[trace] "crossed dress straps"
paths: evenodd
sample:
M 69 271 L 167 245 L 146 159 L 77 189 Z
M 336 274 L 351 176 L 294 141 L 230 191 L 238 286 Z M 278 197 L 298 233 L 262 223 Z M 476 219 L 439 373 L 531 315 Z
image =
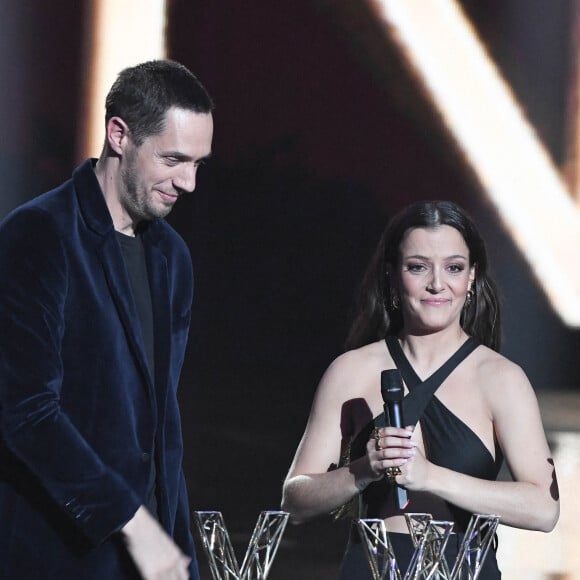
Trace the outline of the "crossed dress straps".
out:
M 388 335 L 384 339 L 396 366 L 400 371 L 409 392 L 403 399 L 403 409 L 405 424 L 414 426 L 421 418 L 425 409 L 436 391 L 456 367 L 472 352 L 481 344 L 473 337 L 468 338 L 462 345 L 443 365 L 424 381 L 419 378 L 409 362 L 396 336 Z M 384 422 L 384 416 L 381 421 Z

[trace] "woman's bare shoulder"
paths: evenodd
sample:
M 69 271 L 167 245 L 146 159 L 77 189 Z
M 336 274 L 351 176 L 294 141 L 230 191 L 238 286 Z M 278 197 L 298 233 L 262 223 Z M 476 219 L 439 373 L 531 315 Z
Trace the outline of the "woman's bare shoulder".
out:
M 483 345 L 480 345 L 474 353 L 476 356 L 476 364 L 481 372 L 505 374 L 517 376 L 522 374 L 523 372 L 522 368 L 516 363 L 512 361 L 502 354 Z
M 392 366 L 392 361 L 382 340 L 346 352 L 337 357 L 330 365 L 324 374 L 320 384 L 321 388 L 338 386 L 344 389 L 354 388 L 359 390 L 361 385 L 371 380 L 376 380 L 378 371 Z
M 336 358 L 329 367 L 327 372 L 349 373 L 354 372 L 358 373 L 362 371 L 371 372 L 378 366 L 386 368 L 385 365 L 392 361 L 383 341 L 381 340 L 363 346 L 359 348 L 347 351 Z
M 476 371 L 478 376 L 478 382 L 484 387 L 484 391 L 494 397 L 496 396 L 509 397 L 510 394 L 516 394 L 529 391 L 531 387 L 530 383 L 524 371 L 520 366 L 503 355 L 485 346 L 481 346 L 474 352 L 475 356 Z

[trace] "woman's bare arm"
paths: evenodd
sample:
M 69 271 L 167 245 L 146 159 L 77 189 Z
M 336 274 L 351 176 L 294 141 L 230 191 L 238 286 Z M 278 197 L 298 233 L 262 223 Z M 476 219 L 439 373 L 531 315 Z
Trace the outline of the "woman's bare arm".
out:
M 554 465 L 544 432 L 536 396 L 525 374 L 515 365 L 504 359 L 497 368 L 490 369 L 490 376 L 498 377 L 489 383 L 485 396 L 494 425 L 495 432 L 514 480 L 510 482 L 482 480 L 431 464 L 420 453 L 406 465 L 397 481 L 412 490 L 427 491 L 459 507 L 474 513 L 495 514 L 499 515 L 503 524 L 521 528 L 551 532 L 559 517 L 559 499 Z

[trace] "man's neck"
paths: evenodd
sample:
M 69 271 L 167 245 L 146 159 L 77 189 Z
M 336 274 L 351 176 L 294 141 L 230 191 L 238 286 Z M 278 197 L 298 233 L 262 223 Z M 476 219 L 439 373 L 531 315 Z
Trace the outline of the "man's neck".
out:
M 103 153 L 96 163 L 94 170 L 99 183 L 107 206 L 112 219 L 115 230 L 128 236 L 134 237 L 136 234 L 136 224 L 120 202 L 119 189 L 120 172 L 118 158 L 114 156 L 107 156 Z

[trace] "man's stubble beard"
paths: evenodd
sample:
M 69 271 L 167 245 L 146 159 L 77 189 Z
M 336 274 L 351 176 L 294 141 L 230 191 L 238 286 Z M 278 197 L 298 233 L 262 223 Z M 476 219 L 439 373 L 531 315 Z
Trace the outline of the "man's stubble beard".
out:
M 124 189 L 121 201 L 124 208 L 131 217 L 135 224 L 145 221 L 149 221 L 159 218 L 163 218 L 169 214 L 172 208 L 161 210 L 154 207 L 148 202 L 148 192 L 140 188 L 137 174 L 134 154 L 128 154 L 126 158 L 126 165 L 121 172 L 121 178 L 123 189 Z

